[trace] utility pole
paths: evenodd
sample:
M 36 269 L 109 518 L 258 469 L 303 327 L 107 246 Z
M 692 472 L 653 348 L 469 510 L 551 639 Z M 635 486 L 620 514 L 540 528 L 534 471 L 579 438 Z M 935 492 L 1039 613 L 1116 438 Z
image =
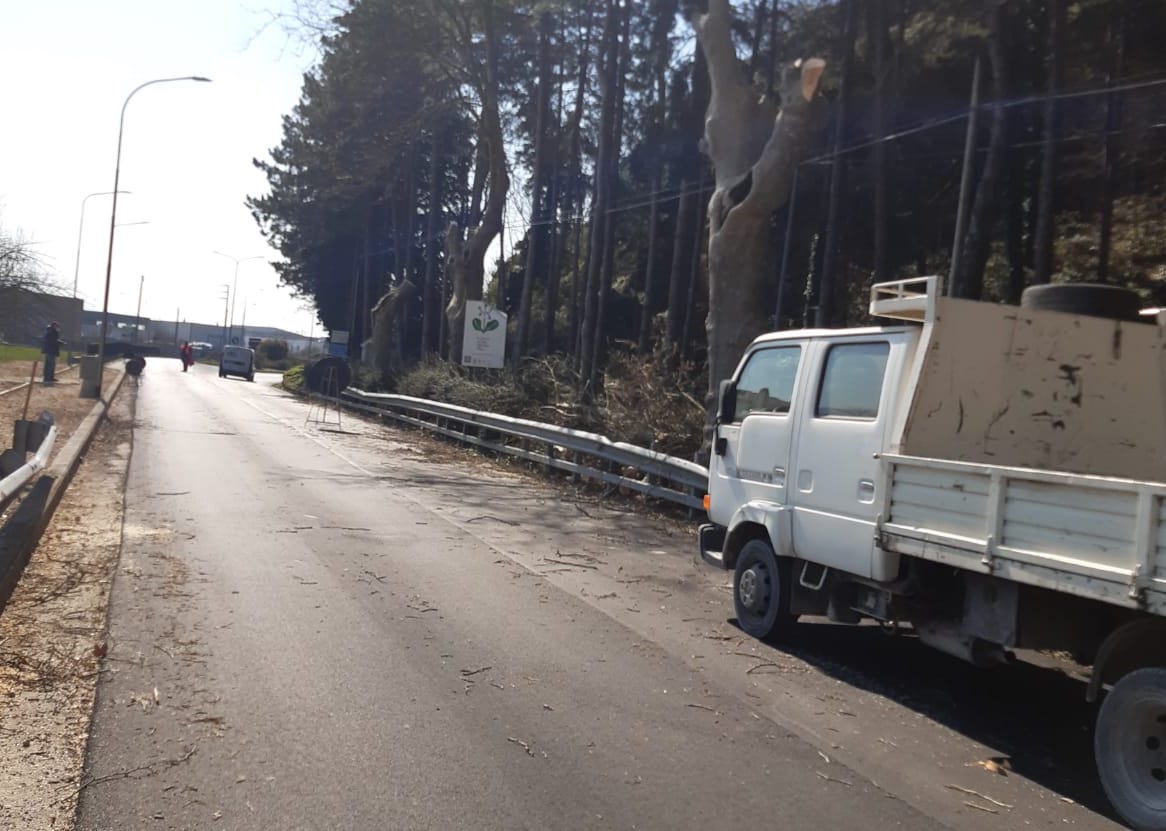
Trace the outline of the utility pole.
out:
M 228 325 L 229 303 L 231 297 L 230 284 L 222 284 L 223 293 L 221 298 L 224 302 L 223 344 L 224 352 L 228 342 Z
M 956 286 L 957 279 L 963 282 L 960 265 L 967 228 L 972 192 L 972 178 L 974 170 L 976 142 L 978 129 L 981 88 L 981 59 L 977 57 L 974 64 L 971 96 L 965 142 L 957 209 L 956 225 L 952 248 L 951 262 L 945 294 L 949 296 L 960 296 L 964 285 Z
M 144 287 L 144 274 L 140 278 L 139 292 L 135 322 L 135 327 L 132 336 L 132 342 L 136 344 L 138 339 L 138 335 L 141 327 L 141 306 Z
M 174 337 L 174 345 L 177 346 L 179 341 L 179 328 L 180 312 L 180 308 L 176 308 L 175 324 Z

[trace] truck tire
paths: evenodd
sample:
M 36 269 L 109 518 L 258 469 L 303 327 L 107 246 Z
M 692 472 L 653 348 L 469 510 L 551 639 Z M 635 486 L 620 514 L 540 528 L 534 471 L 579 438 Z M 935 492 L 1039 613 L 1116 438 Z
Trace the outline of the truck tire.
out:
M 1113 806 L 1126 822 L 1137 831 L 1166 831 L 1166 669 L 1154 667 L 1135 670 L 1118 680 L 1104 700 L 1096 722 L 1094 740 L 1095 760 L 1102 785 Z
M 1142 300 L 1136 292 L 1122 287 L 1084 283 L 1069 283 L 1032 286 L 1023 291 L 1020 308 L 1045 310 L 1134 322 L 1154 322 L 1154 318 L 1147 318 L 1140 315 Z
M 787 559 L 777 557 L 769 543 L 761 539 L 752 539 L 743 546 L 737 556 L 733 580 L 734 606 L 738 623 L 742 630 L 755 638 L 762 639 L 783 634 L 796 622 L 797 616 L 790 613 L 790 565 Z

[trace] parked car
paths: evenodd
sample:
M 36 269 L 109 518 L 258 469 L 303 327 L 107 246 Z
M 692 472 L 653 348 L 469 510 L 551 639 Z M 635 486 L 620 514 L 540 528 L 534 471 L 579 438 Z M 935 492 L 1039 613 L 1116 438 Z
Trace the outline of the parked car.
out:
M 238 346 L 226 346 L 219 364 L 219 377 L 225 377 L 232 375 L 237 376 L 253 382 L 255 371 L 255 352 L 250 348 Z

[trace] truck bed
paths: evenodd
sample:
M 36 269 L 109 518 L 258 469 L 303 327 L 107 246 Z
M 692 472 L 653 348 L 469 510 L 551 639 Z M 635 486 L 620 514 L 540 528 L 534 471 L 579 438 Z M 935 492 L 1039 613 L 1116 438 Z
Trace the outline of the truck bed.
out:
M 1156 614 L 1166 614 L 1166 483 L 1151 482 L 889 454 L 882 454 L 884 508 L 878 525 L 879 545 L 885 551 L 913 557 Z

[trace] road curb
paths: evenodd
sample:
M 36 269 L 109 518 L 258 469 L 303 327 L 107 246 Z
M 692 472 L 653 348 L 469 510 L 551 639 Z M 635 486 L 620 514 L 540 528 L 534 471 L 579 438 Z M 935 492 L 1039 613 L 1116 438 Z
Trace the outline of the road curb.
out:
M 99 399 L 42 475 L 8 522 L 0 528 L 0 614 L 2 614 L 35 548 L 53 516 L 107 412 L 127 376 L 123 369 L 112 384 L 107 399 Z
M 80 465 L 84 455 L 124 381 L 126 375 L 124 368 L 113 383 L 106 400 L 99 399 L 89 413 L 74 432 L 46 470 L 45 475 L 53 479 L 53 484 L 37 535 L 38 539 L 50 520 L 64 493 Z

